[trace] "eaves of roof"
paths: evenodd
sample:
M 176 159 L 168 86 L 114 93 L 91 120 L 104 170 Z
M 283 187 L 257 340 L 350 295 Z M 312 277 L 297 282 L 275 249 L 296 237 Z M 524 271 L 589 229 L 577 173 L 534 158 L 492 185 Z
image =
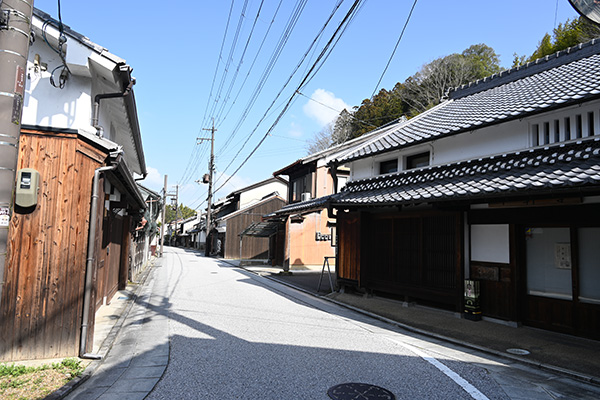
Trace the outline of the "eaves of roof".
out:
M 142 193 L 147 195 L 147 197 L 151 197 L 153 199 L 159 199 L 163 197 L 158 193 L 154 191 L 139 183 L 137 183 L 137 184 L 139 188 Z
M 117 167 L 114 171 L 109 171 L 108 174 L 113 176 L 116 178 L 112 181 L 121 192 L 129 194 L 126 197 L 129 203 L 134 207 L 140 209 L 145 209 L 146 205 L 145 200 L 142 195 L 137 184 L 134 179 L 131 171 L 122 155 L 119 155 L 110 162 Z
M 131 82 L 135 83 L 135 79 L 131 76 L 132 68 L 126 64 L 125 60 L 111 53 L 105 48 L 93 42 L 85 36 L 73 30 L 67 25 L 63 24 L 64 34 L 93 51 L 87 63 L 91 63 L 92 57 L 95 61 L 104 60 L 109 62 L 99 62 L 94 63 L 98 68 L 102 67 L 107 69 L 107 76 L 115 80 L 110 84 L 118 86 L 121 93 Z M 122 120 L 127 122 L 127 130 L 126 137 L 122 137 L 117 140 L 124 148 L 129 165 L 132 171 L 139 175 L 146 176 L 147 172 L 139 123 L 135 98 L 133 89 L 128 95 L 123 97 L 122 100 L 125 110 Z M 47 32 L 46 40 L 57 41 L 59 22 L 48 14 L 34 7 L 34 16 L 40 21 L 49 22 L 54 29 L 52 32 Z M 115 103 L 111 106 L 116 110 L 121 108 Z M 89 64 L 86 68 L 90 68 Z
M 283 207 L 279 210 L 269 215 L 274 217 L 279 216 L 284 216 L 293 214 L 304 213 L 319 211 L 327 207 L 331 199 L 333 199 L 335 195 L 329 195 L 301 202 L 290 204 Z
M 288 183 L 286 179 L 277 176 L 273 176 L 271 177 L 243 188 L 232 192 L 228 195 L 227 194 L 227 198 L 233 197 L 237 195 L 248 191 L 253 189 L 270 183 L 277 182 L 287 185 Z
M 533 149 L 526 151 L 438 166 L 349 182 L 340 193 L 336 194 L 330 201 L 334 207 L 358 206 L 362 207 L 418 204 L 451 201 L 477 202 L 526 196 L 573 193 L 600 193 L 600 137 L 575 142 Z
M 275 177 L 279 177 L 282 175 L 288 175 L 288 176 L 303 168 L 307 165 L 304 161 L 304 159 L 299 159 L 285 167 L 280 169 L 280 170 L 273 172 L 273 176 Z
M 254 203 L 249 204 L 245 207 L 241 209 L 226 215 L 218 219 L 221 221 L 225 221 L 236 216 L 244 213 L 256 207 L 264 204 L 275 199 L 280 199 L 281 201 L 285 201 L 283 198 L 276 194 L 272 194 L 272 195 Z

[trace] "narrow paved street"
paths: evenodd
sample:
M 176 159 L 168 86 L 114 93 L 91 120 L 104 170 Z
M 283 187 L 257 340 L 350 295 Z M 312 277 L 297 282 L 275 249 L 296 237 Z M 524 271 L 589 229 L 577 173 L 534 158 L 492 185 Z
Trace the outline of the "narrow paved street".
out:
M 205 258 L 198 253 L 169 248 L 164 265 L 158 272 L 158 280 L 167 279 L 161 310 L 167 313 L 169 322 L 170 354 L 168 368 L 147 399 L 328 399 L 327 390 L 335 385 L 351 382 L 369 383 L 393 392 L 397 399 L 457 399 L 554 398 L 527 382 L 522 388 L 501 363 L 458 351 L 409 335 L 382 323 L 327 302 L 299 292 L 217 260 Z M 527 376 L 528 371 L 517 371 L 516 376 Z
M 600 399 L 600 387 L 584 383 L 559 375 L 413 333 L 234 266 L 224 261 L 203 257 L 200 252 L 166 247 L 162 265 L 154 267 L 141 289 L 107 356 L 90 378 L 66 398 L 71 400 L 160 399 L 350 399 L 389 398 L 374 392 L 378 387 L 388 391 L 398 399 Z M 348 383 L 360 383 L 368 386 L 343 387 L 328 395 L 331 388 Z M 362 398 L 353 389 L 365 394 Z M 343 396 L 349 390 L 353 396 Z

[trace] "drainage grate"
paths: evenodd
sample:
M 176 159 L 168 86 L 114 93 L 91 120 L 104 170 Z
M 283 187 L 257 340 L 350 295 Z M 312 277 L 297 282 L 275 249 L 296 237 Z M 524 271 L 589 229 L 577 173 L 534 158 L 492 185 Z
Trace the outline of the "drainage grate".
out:
M 328 396 L 332 399 L 337 400 L 359 400 L 372 399 L 395 400 L 395 395 L 388 390 L 371 384 L 359 383 L 345 383 L 331 387 L 327 392 Z
M 530 352 L 526 350 L 522 349 L 514 348 L 509 348 L 511 349 L 507 349 L 506 352 L 516 355 L 526 355 L 530 354 Z

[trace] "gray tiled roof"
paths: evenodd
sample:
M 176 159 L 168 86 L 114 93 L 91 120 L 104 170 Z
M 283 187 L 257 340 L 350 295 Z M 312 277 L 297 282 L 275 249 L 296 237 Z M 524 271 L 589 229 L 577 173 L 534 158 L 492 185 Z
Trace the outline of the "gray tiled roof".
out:
M 338 161 L 345 162 L 377 154 L 485 126 L 499 123 L 594 98 L 600 97 L 600 41 L 596 40 L 556 54 L 519 68 L 512 69 L 450 92 L 450 99 L 410 120 L 385 129 L 382 133 L 363 145 L 341 157 Z
M 329 200 L 336 206 L 353 205 L 378 206 L 387 205 L 414 204 L 439 201 L 458 200 L 496 199 L 520 196 L 564 192 L 575 189 L 579 192 L 587 190 L 600 194 L 600 137 L 572 143 L 534 149 L 527 151 L 433 167 L 349 182 L 340 193 Z
M 290 204 L 285 206 L 271 215 L 275 216 L 279 216 L 295 214 L 311 211 L 316 211 L 325 208 L 328 204 L 333 195 L 324 196 L 306 201 Z

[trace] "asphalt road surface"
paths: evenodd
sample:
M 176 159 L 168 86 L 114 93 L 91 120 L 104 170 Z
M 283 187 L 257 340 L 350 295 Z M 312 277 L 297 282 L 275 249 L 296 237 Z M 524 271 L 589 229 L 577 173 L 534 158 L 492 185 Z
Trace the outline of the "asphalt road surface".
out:
M 462 399 L 557 398 L 554 394 L 536 391 L 522 380 L 510 377 L 528 374 L 525 370 L 517 371 L 499 361 L 406 332 L 392 326 L 219 261 L 179 249 L 170 248 L 165 253 L 166 258 L 155 278 L 166 284 L 156 312 L 168 317 L 170 344 L 169 362 L 164 375 L 146 399 L 329 399 L 328 390 L 338 385 L 349 383 L 361 383 L 366 385 L 345 386 L 331 394 L 341 399 L 387 398 L 375 396 L 378 387 L 393 393 L 396 399 Z M 344 397 L 344 390 L 355 390 L 357 395 Z

